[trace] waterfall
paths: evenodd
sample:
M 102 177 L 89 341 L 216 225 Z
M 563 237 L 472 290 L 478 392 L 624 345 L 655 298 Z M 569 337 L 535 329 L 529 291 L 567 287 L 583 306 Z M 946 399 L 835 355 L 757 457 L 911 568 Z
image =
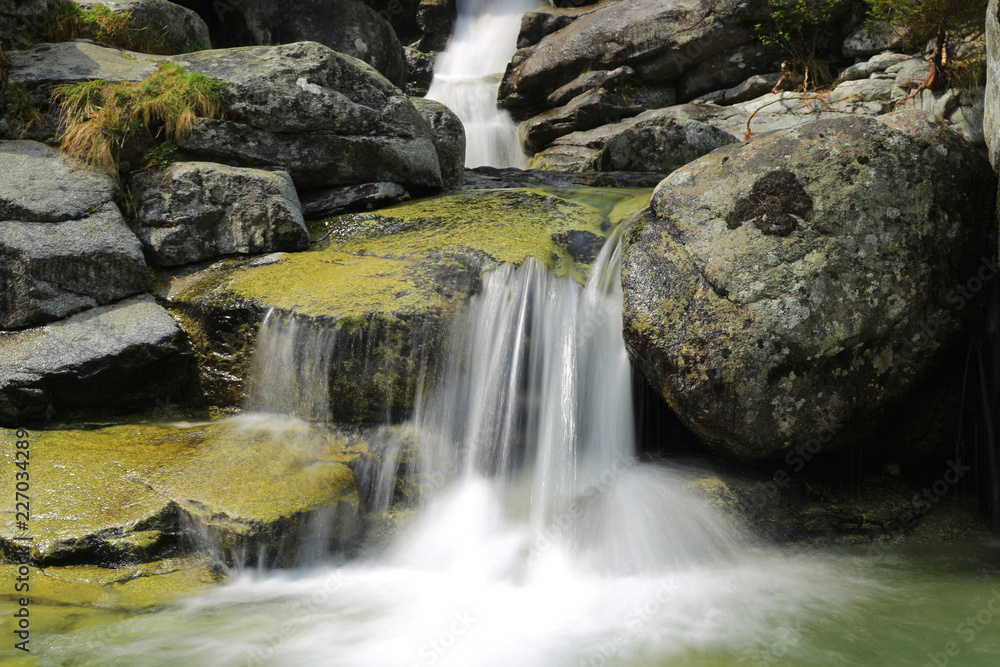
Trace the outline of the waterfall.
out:
M 519 148 L 517 126 L 507 112 L 498 108 L 496 102 L 500 77 L 514 53 L 522 14 L 540 4 L 539 0 L 457 0 L 458 14 L 453 35 L 446 49 L 437 59 L 433 79 L 426 97 L 445 104 L 459 116 L 466 130 L 466 166 L 524 167 L 526 160 Z
M 316 320 L 285 315 L 269 309 L 261 323 L 248 378 L 246 409 L 249 413 L 293 416 L 308 420 L 329 421 L 330 415 L 328 388 L 331 363 L 337 335 L 336 329 Z
M 490 576 L 534 576 L 540 563 L 555 557 L 583 567 L 618 573 L 675 566 L 723 557 L 737 541 L 704 504 L 683 488 L 683 476 L 672 469 L 636 464 L 630 366 L 621 335 L 620 230 L 604 245 L 585 290 L 568 277 L 556 277 L 533 258 L 517 269 L 507 266 L 485 275 L 482 290 L 457 319 L 444 382 L 416 411 L 424 475 L 441 481 L 452 474 L 452 487 L 435 497 L 411 536 L 397 545 L 395 556 L 405 562 L 435 568 L 481 569 Z

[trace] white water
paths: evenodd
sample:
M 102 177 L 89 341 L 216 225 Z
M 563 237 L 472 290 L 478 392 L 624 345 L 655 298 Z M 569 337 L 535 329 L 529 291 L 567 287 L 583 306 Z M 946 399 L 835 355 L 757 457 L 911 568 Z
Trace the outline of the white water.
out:
M 538 0 L 457 0 L 458 14 L 453 35 L 446 49 L 437 59 L 432 82 L 426 97 L 444 103 L 459 116 L 466 130 L 466 166 L 524 167 L 526 159 L 520 150 L 516 125 L 507 112 L 497 108 L 496 101 L 500 78 L 514 53 L 522 14 L 543 4 Z
M 568 278 L 555 278 L 536 262 L 487 274 L 482 291 L 456 323 L 446 380 L 423 401 L 414 423 L 421 435 L 422 474 L 429 501 L 385 552 L 344 565 L 242 576 L 215 591 L 123 622 L 110 631 L 78 632 L 52 650 L 99 657 L 100 664 L 367 666 L 451 665 L 458 667 L 498 666 L 661 665 L 722 651 L 737 656 L 798 640 L 788 609 L 820 624 L 832 614 L 826 609 L 848 610 L 875 589 L 852 586 L 831 562 L 790 562 L 774 556 L 746 556 L 743 540 L 688 488 L 689 472 L 636 462 L 628 361 L 621 337 L 620 255 L 615 237 L 601 253 L 585 291 Z M 327 338 L 295 321 L 267 320 L 254 361 L 258 369 L 326 382 L 297 370 L 307 349 L 326 355 Z M 274 394 L 256 404 L 265 410 L 283 409 Z M 304 405 L 316 405 L 302 390 L 290 394 Z M 274 389 L 286 393 L 288 382 L 279 381 Z

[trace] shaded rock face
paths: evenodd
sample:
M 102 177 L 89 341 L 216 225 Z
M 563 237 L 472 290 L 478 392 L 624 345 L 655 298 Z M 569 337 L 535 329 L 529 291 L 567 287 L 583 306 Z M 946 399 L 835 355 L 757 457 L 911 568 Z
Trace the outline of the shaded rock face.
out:
M 146 28 L 161 41 L 165 52 L 172 53 L 196 47 L 211 48 L 211 41 L 207 25 L 195 11 L 166 0 L 72 0 L 78 5 L 86 9 L 91 9 L 98 5 L 102 5 L 115 12 L 128 12 L 131 17 L 130 24 L 137 29 Z
M 822 447 L 834 449 L 867 434 L 883 412 L 927 376 L 975 315 L 976 294 L 997 272 L 990 241 L 994 184 L 983 155 L 958 135 L 919 112 L 900 112 L 881 117 L 823 121 L 722 148 L 674 172 L 656 189 L 649 214 L 628 235 L 622 274 L 625 293 L 624 333 L 630 353 L 649 381 L 704 443 L 745 460 L 781 456 L 822 433 Z
M 175 57 L 173 61 L 223 81 L 230 97 L 230 120 L 199 119 L 191 132 L 179 141 L 181 147 L 197 156 L 239 166 L 278 166 L 288 170 L 297 186 L 306 189 L 386 180 L 406 185 L 441 187 L 442 177 L 432 127 L 401 91 L 363 62 L 312 41 L 273 47 L 248 47 L 196 53 Z
M 0 333 L 0 424 L 15 426 L 39 422 L 68 411 L 90 408 L 107 409 L 151 408 L 157 400 L 184 398 L 196 382 L 196 370 L 189 342 L 169 313 L 147 296 L 139 296 L 113 305 L 98 307 L 46 327 L 18 332 Z
M 679 122 L 669 119 L 663 126 L 653 125 L 627 129 L 608 140 L 601 151 L 597 167 L 602 171 L 646 171 L 666 174 L 720 147 L 737 142 L 736 138 L 727 132 L 698 121 L 688 120 Z
M 63 0 L 0 0 L 0 35 L 12 33 L 21 26 L 27 27 L 27 36 L 33 36 L 44 28 L 51 12 L 55 10 Z
M 56 149 L 31 141 L 0 141 L 0 329 L 15 329 L 50 322 L 94 306 L 111 302 L 144 291 L 148 281 L 147 270 L 139 242 L 127 226 L 112 198 L 117 192 L 117 185 L 107 174 L 81 167 Z
M 405 62 L 401 45 L 391 25 L 375 10 L 356 0 L 300 0 L 292 6 L 276 0 L 227 0 L 221 3 L 210 0 L 182 0 L 179 4 L 197 11 L 208 22 L 213 44 L 218 48 L 285 44 L 303 41 L 319 42 L 338 52 L 353 56 L 371 65 L 395 85 L 405 86 Z
M 132 192 L 136 199 L 137 218 L 132 227 L 142 242 L 152 264 L 160 266 L 179 265 L 226 255 L 305 250 L 310 243 L 294 185 L 286 172 L 239 168 L 210 163 L 176 162 L 162 172 L 144 172 L 133 177 Z
M 433 140 L 441 170 L 443 188 L 452 189 L 460 187 L 464 176 L 466 145 L 465 129 L 461 121 L 453 111 L 440 102 L 414 96 L 411 101 L 419 112 L 425 117 L 433 132 Z

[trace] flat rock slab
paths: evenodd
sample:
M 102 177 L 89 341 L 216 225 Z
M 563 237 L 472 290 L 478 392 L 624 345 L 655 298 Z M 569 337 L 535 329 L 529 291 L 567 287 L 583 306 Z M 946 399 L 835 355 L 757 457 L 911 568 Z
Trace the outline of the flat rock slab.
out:
M 116 182 L 106 173 L 84 167 L 57 149 L 39 142 L 15 140 L 0 142 L 0 220 L 16 220 L 34 222 L 58 222 L 85 217 L 113 199 L 118 190 Z
M 123 408 L 152 407 L 156 401 L 184 396 L 193 384 L 196 373 L 187 338 L 169 313 L 148 296 L 139 296 L 113 305 L 98 307 L 48 326 L 17 332 L 0 333 L 0 423 L 15 426 L 39 421 L 66 411 L 83 408 Z
M 255 561 L 263 545 L 269 563 L 294 565 L 301 544 L 312 536 L 308 520 L 317 511 L 336 512 L 328 517 L 347 525 L 358 509 L 358 491 L 350 465 L 359 454 L 349 450 L 347 440 L 300 423 L 256 426 L 250 423 L 220 422 L 198 425 L 136 424 L 86 430 L 30 430 L 31 451 L 32 509 L 30 558 L 35 566 L 76 565 L 82 564 L 111 566 L 152 561 L 172 555 L 208 552 L 231 566 Z M 18 551 L 15 527 L 10 523 L 0 528 L 0 552 L 9 559 Z M 14 442 L 14 433 L 3 431 L 4 442 Z M 335 529 L 332 541 L 343 533 Z
M 10 78 L 32 90 L 42 87 L 48 89 L 59 85 L 98 79 L 108 81 L 141 81 L 156 71 L 157 63 L 166 57 L 103 47 L 85 42 L 61 42 L 42 44 L 26 51 L 13 51 L 9 53 L 11 64 Z

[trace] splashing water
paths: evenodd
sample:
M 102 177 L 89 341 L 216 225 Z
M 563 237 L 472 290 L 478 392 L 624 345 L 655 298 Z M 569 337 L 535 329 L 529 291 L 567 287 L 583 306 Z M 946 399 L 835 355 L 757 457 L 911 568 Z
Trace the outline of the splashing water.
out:
M 45 646 L 46 656 L 89 664 L 344 666 L 567 667 L 751 664 L 920 664 L 955 638 L 956 624 L 990 603 L 990 582 L 1000 597 L 1000 579 L 987 568 L 970 575 L 942 577 L 940 561 L 917 567 L 887 551 L 875 560 L 857 554 L 775 553 L 748 544 L 689 490 L 689 472 L 635 461 L 627 360 L 621 336 L 620 250 L 615 237 L 602 251 L 586 290 L 531 261 L 518 269 L 506 267 L 484 277 L 483 290 L 457 319 L 446 380 L 422 401 L 414 422 L 420 435 L 421 475 L 434 480 L 427 504 L 386 552 L 343 564 L 267 573 L 247 573 L 215 591 L 125 619 L 106 631 L 72 633 Z M 996 665 L 995 645 L 985 639 L 962 653 L 963 664 Z
M 540 5 L 539 0 L 458 0 L 458 14 L 453 35 L 446 49 L 437 59 L 433 79 L 426 98 L 444 103 L 459 116 L 466 130 L 466 166 L 523 167 L 527 158 L 520 152 L 516 125 L 507 112 L 498 108 L 496 103 L 499 78 L 516 50 L 516 42 L 523 13 Z

